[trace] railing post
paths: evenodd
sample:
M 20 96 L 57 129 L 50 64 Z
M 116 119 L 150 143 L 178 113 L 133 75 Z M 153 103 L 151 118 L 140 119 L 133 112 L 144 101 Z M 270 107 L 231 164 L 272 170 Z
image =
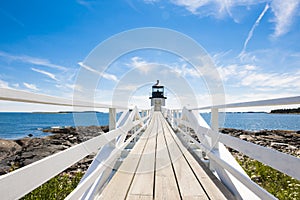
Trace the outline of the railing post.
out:
M 116 127 L 116 108 L 109 108 L 109 131 L 114 130 Z
M 172 127 L 175 128 L 175 120 L 174 116 L 175 112 L 174 110 L 171 110 L 171 117 L 172 123 Z
M 212 130 L 217 131 L 218 131 L 219 127 L 219 122 L 218 117 L 219 119 L 218 112 L 218 108 L 212 108 L 211 111 L 211 124 Z
M 214 152 L 218 152 L 219 150 L 218 136 L 219 128 L 219 117 L 218 108 L 212 108 L 211 111 L 211 127 L 214 132 L 214 133 L 211 138 L 211 150 Z M 210 162 L 209 167 L 211 170 L 215 170 L 215 163 L 211 161 Z
M 176 119 L 176 127 L 178 127 L 179 121 L 179 110 L 177 110 L 175 111 L 176 115 L 175 113 L 176 117 L 175 116 Z

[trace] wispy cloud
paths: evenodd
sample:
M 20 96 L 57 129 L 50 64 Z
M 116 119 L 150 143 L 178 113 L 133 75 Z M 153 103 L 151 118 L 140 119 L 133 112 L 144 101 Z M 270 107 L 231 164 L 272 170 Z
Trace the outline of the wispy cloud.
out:
M 153 67 L 159 65 L 156 63 L 148 62 L 146 61 L 142 58 L 136 56 L 131 58 L 131 62 L 128 64 L 127 65 L 136 69 L 143 73 L 143 74 L 147 74 L 151 69 Z
M 17 83 L 11 85 L 15 88 L 19 88 L 20 85 Z
M 300 70 L 293 71 L 285 73 L 269 73 L 261 71 L 260 67 L 253 65 L 231 65 L 224 67 L 219 67 L 218 69 L 226 85 L 228 83 L 234 83 L 234 87 L 247 88 L 251 88 L 258 91 L 286 90 L 290 90 L 299 91 L 300 79 Z
M 276 73 L 264 73 L 252 72 L 242 79 L 241 84 L 244 86 L 249 86 L 253 88 L 262 88 L 289 89 L 298 89 L 300 84 L 300 74 L 299 72 L 291 73 L 286 73 L 282 74 Z
M 127 65 L 132 67 L 136 69 L 142 73 L 143 74 L 147 74 L 151 72 L 151 70 L 157 69 L 157 67 L 161 67 L 161 73 L 167 73 L 165 74 L 173 73 L 177 75 L 177 76 L 193 78 L 199 78 L 206 75 L 211 75 L 210 71 L 205 68 L 207 67 L 201 67 L 201 71 L 199 72 L 198 73 L 197 69 L 189 65 L 186 61 L 182 60 L 178 63 L 166 63 L 160 62 L 162 63 L 156 62 L 149 62 L 140 57 L 135 56 L 131 58 L 131 62 Z
M 118 79 L 115 75 L 103 72 L 104 73 L 101 73 L 98 71 L 89 66 L 85 65 L 83 62 L 79 62 L 78 64 L 85 69 L 99 75 L 100 76 L 108 80 L 111 80 L 117 82 L 118 80 Z
M 173 71 L 174 69 L 175 73 L 179 73 L 177 74 L 183 77 L 189 77 L 200 78 L 201 76 L 201 74 L 194 68 L 188 67 L 187 64 L 183 64 L 180 66 L 173 67 Z
M 43 66 L 52 68 L 64 71 L 68 69 L 67 68 L 63 66 L 51 63 L 49 60 L 40 58 L 32 57 L 25 55 L 20 55 L 22 56 L 17 55 L 13 55 L 2 51 L 0 51 L 0 57 L 2 57 L 9 60 L 15 61 L 19 61 L 25 63 L 27 63 L 39 66 Z
M 55 75 L 49 72 L 42 70 L 34 68 L 31 68 L 33 71 L 43 74 L 56 81 L 58 81 L 58 80 Z
M 39 90 L 36 85 L 24 82 L 23 85 L 27 88 L 34 91 L 39 91 Z
M 225 14 L 229 15 L 230 17 L 234 18 L 231 12 L 231 9 L 235 7 L 242 6 L 248 6 L 270 1 L 271 0 L 234 0 L 236 1 L 228 0 L 171 0 L 172 3 L 178 6 L 182 6 L 192 13 L 192 14 L 206 16 L 214 16 L 219 18 L 225 16 Z
M 276 23 L 275 24 L 274 32 L 272 36 L 277 37 L 283 35 L 289 31 L 293 22 L 298 15 L 299 11 L 298 10 L 300 2 L 299 0 L 233 0 L 174 0 L 170 0 L 170 2 L 179 7 L 183 7 L 191 13 L 202 17 L 211 16 L 218 18 L 223 18 L 229 15 L 235 22 L 239 22 L 239 18 L 238 20 L 231 11 L 235 9 L 233 8 L 244 7 L 248 8 L 253 5 L 258 5 L 263 3 L 267 3 L 261 17 L 261 19 L 270 6 L 272 10 L 274 15 L 274 19 L 269 21 Z M 258 24 L 260 20 L 259 19 L 257 25 L 254 25 L 248 35 L 248 42 L 251 38 L 251 35 Z
M 206 0 L 172 0 L 171 2 L 179 6 L 183 6 L 184 7 L 189 11 L 194 14 L 198 14 L 197 10 L 206 5 L 212 3 L 212 1 Z
M 259 24 L 261 20 L 269 8 L 269 4 L 266 4 L 263 11 L 261 13 L 257 19 L 249 32 L 247 37 L 244 43 L 243 49 L 242 50 L 240 54 L 240 56 L 243 56 L 244 52 L 245 53 L 248 43 L 252 37 L 255 29 Z
M 233 64 L 235 65 L 229 65 L 225 67 L 219 67 L 217 68 L 221 77 L 224 80 L 222 81 L 227 81 L 227 80 L 235 78 L 242 79 L 250 73 L 258 68 L 257 66 L 251 65 L 239 65 Z
M 6 82 L 0 79 L 0 88 L 10 88 L 8 82 Z
M 93 4 L 97 1 L 87 0 L 77 0 L 77 3 L 85 7 L 90 10 L 92 9 L 92 4 Z
M 144 0 L 145 3 L 150 4 L 156 3 L 160 1 L 161 0 Z
M 283 35 L 288 32 L 293 22 L 293 21 L 299 12 L 299 10 L 297 13 L 297 8 L 299 7 L 300 1 L 298 0 L 273 0 L 272 4 L 271 2 L 271 7 L 274 14 L 275 30 L 275 31 L 273 35 L 274 37 L 278 37 Z
M 11 14 L 4 10 L 0 8 L 0 14 L 1 14 L 8 18 L 14 22 L 22 27 L 24 27 L 25 26 L 23 22 L 15 17 Z

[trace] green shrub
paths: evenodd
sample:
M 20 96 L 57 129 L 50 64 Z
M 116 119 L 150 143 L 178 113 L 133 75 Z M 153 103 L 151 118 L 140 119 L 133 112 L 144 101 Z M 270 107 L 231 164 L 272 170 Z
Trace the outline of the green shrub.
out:
M 272 168 L 261 163 L 257 161 L 244 156 L 243 159 L 237 160 L 252 180 L 258 184 L 276 197 L 281 200 L 296 200 L 300 199 L 300 181 L 296 180 L 293 178 Z
M 22 200 L 26 200 L 39 199 L 44 200 L 42 199 L 57 200 L 62 200 L 75 189 L 84 173 L 80 172 L 79 172 L 74 175 L 65 174 L 62 174 L 58 175 L 34 190 L 30 193 L 23 197 Z

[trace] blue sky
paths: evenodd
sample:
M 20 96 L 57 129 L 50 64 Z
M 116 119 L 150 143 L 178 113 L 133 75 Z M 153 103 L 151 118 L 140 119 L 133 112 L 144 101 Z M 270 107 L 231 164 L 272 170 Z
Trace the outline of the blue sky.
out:
M 80 85 L 76 85 L 76 78 L 80 70 L 85 66 L 83 62 L 88 55 L 97 45 L 115 34 L 135 28 L 152 27 L 168 28 L 182 33 L 190 37 L 201 45 L 212 58 L 222 79 L 225 92 L 226 102 L 235 102 L 300 95 L 300 0 L 229 0 L 225 1 L 213 0 L 121 0 L 111 1 L 107 0 L 97 1 L 79 0 L 75 1 L 46 1 L 33 0 L 21 1 L 11 0 L 0 2 L 0 24 L 2 28 L 0 34 L 0 87 L 22 90 L 67 98 L 72 98 L 74 89 L 79 89 Z M 118 83 L 124 75 L 135 68 L 139 68 L 143 75 L 150 77 L 148 68 L 159 70 L 159 66 L 167 66 L 188 81 L 196 97 L 198 106 L 211 105 L 210 94 L 205 85 L 205 80 L 196 74 L 191 65 L 177 56 L 157 50 L 142 50 L 129 53 L 114 61 L 103 76 L 94 95 L 96 100 L 107 104 L 112 101 L 114 89 L 118 88 Z M 147 105 L 150 85 L 149 81 L 142 85 L 128 85 L 127 90 L 131 99 L 124 103 L 130 105 L 137 104 L 141 106 Z M 0 110 L 5 111 L 54 110 L 61 110 L 62 108 L 39 106 L 2 102 Z M 174 93 L 174 88 L 169 87 L 168 91 L 169 99 L 167 103 L 172 106 L 190 104 L 186 102 L 178 103 L 178 97 L 185 94 Z

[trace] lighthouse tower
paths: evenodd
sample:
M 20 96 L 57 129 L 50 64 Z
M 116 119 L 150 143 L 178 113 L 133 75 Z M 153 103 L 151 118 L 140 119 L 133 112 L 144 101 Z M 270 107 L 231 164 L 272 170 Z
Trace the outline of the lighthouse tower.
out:
M 161 111 L 161 107 L 164 106 L 165 106 L 165 99 L 167 99 L 168 98 L 164 96 L 164 86 L 159 85 L 159 81 L 158 79 L 156 84 L 152 86 L 152 96 L 148 98 L 152 99 L 151 100 L 151 106 L 154 106 L 154 111 Z

